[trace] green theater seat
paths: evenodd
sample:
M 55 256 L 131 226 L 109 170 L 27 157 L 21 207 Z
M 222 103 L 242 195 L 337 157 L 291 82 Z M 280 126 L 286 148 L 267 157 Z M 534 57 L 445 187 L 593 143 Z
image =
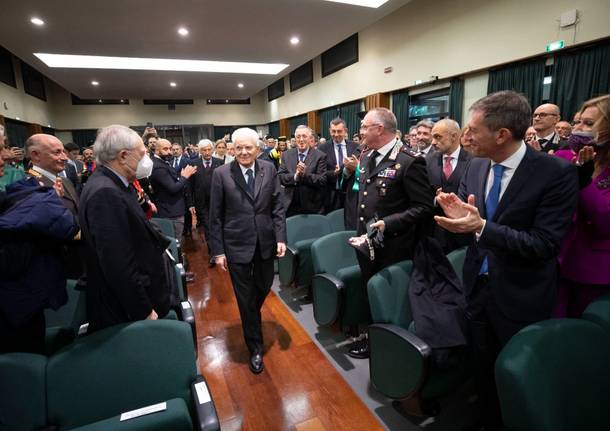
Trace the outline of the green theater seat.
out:
M 360 269 L 356 256 L 356 252 L 348 243 L 348 239 L 357 233 L 354 231 L 343 231 L 329 234 L 316 240 L 311 247 L 311 251 L 314 274 L 312 282 L 314 317 L 318 325 L 330 325 L 338 321 L 343 328 L 369 322 L 370 318 L 368 306 L 362 283 Z
M 370 279 L 367 286 L 371 313 L 373 324 L 369 326 L 370 357 L 369 362 L 371 384 L 380 392 L 388 397 L 401 400 L 407 400 L 412 413 L 433 413 L 426 408 L 434 405 L 437 398 L 451 392 L 468 379 L 470 372 L 467 355 L 461 356 L 452 367 L 445 369 L 437 368 L 432 360 L 432 348 L 414 332 L 414 323 L 408 293 L 413 263 L 408 260 L 385 268 Z M 464 259 L 465 249 L 453 251 L 447 256 L 455 271 L 460 274 Z
M 312 214 L 310 215 L 298 215 L 290 217 L 286 219 L 287 236 L 287 248 L 285 256 L 278 259 L 278 273 L 280 282 L 282 286 L 290 286 L 294 284 L 298 287 L 303 286 L 310 286 L 313 273 L 313 269 L 311 259 L 311 244 L 317 239 L 332 232 L 331 229 L 329 219 L 322 215 Z
M 503 349 L 495 364 L 496 383 L 502 411 L 503 421 L 508 430 L 549 431 L 610 430 L 610 336 L 604 329 L 595 323 L 579 319 L 553 319 L 530 325 L 515 335 Z
M 47 309 L 45 311 L 46 328 L 45 335 L 45 353 L 49 355 L 72 342 L 78 334 L 79 327 L 87 321 L 86 314 L 86 292 L 83 290 L 77 290 L 77 280 L 67 280 L 66 287 L 68 298 L 68 302 L 57 310 Z
M 610 294 L 601 297 L 589 304 L 583 313 L 582 318 L 593 322 L 599 325 L 606 330 L 607 333 L 610 334 Z
M 345 231 L 344 211 L 343 207 L 327 214 L 326 217 L 328 218 L 332 232 L 336 232 Z
M 25 353 L 11 353 L 0 355 L 0 430 L 7 431 L 31 431 L 41 429 L 46 425 L 46 368 L 47 360 L 45 356 Z

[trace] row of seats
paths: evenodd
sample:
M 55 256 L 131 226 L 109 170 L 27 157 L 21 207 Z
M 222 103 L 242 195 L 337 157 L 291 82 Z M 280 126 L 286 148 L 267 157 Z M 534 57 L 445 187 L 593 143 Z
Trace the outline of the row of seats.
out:
M 183 322 L 168 320 L 136 322 L 113 326 L 84 337 L 79 337 L 70 345 L 50 356 L 22 353 L 0 354 L 0 390 L 3 395 L 0 401 L 0 428 L 4 430 L 35 430 L 40 429 L 83 430 L 220 430 L 217 415 L 205 380 L 197 372 L 194 349 L 189 325 Z M 147 408 L 139 415 L 132 411 Z
M 170 220 L 155 219 L 155 224 L 161 228 L 170 241 L 168 249 L 174 275 L 176 303 L 164 319 L 156 321 L 144 321 L 115 326 L 84 336 L 87 332 L 86 289 L 73 279 L 67 281 L 68 303 L 56 311 L 46 310 L 46 355 L 15 353 L 0 356 L 0 390 L 3 396 L 0 402 L 0 430 L 63 429 L 104 430 L 109 429 L 150 430 L 218 430 L 219 423 L 213 401 L 204 379 L 196 372 L 197 338 L 194 314 L 186 292 L 185 269 L 186 262 Z M 143 409 L 143 414 L 126 414 L 134 417 L 128 420 L 124 419 L 125 414 L 134 409 Z
M 285 255 L 278 260 L 278 274 L 281 287 L 286 287 L 294 285 L 298 287 L 309 287 L 314 274 L 311 257 L 311 246 L 315 240 L 331 233 L 345 230 L 343 208 L 324 215 L 313 214 L 292 216 L 286 219 L 287 239 L 287 249 Z
M 324 224 L 323 216 L 297 216 L 287 219 L 289 246 L 296 250 L 295 284 L 300 285 L 298 271 L 309 271 L 313 298 L 314 318 L 319 326 L 337 325 L 344 329 L 349 326 L 369 323 L 370 363 L 370 378 L 372 386 L 389 398 L 402 400 L 410 413 L 434 414 L 438 412 L 438 398 L 450 393 L 472 377 L 471 353 L 468 348 L 459 349 L 448 366 L 438 366 L 431 347 L 417 335 L 409 298 L 409 288 L 413 261 L 403 261 L 384 269 L 370 279 L 364 293 L 355 251 L 347 244 L 354 231 L 329 232 L 328 224 Z M 515 336 L 502 351 L 496 363 L 496 379 L 504 422 L 509 430 L 610 430 L 610 370 L 610 295 L 593 302 L 580 319 L 555 319 L 528 326 Z M 457 276 L 461 279 L 466 249 L 459 249 L 446 256 Z M 304 263 L 312 268 L 303 268 Z

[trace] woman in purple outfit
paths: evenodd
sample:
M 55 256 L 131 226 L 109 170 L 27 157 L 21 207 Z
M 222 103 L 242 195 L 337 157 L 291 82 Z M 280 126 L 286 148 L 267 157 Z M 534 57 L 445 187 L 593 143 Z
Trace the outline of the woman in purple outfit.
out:
M 584 153 L 594 154 L 593 161 L 593 172 L 588 182 L 583 184 L 579 193 L 579 204 L 570 230 L 562 246 L 560 257 L 560 270 L 561 280 L 558 303 L 554 315 L 558 317 L 580 317 L 587 305 L 603 294 L 610 292 L 610 94 L 586 101 L 580 112 L 582 121 L 573 129 L 579 137 L 572 141 L 572 150 L 562 150 L 567 153 L 555 155 L 571 159 L 578 164 L 577 159 L 582 161 Z

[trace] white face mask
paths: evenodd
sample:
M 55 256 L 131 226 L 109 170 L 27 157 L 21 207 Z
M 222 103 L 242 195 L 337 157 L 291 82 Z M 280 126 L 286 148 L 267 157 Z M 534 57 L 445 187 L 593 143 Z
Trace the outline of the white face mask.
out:
M 153 162 L 151 158 L 146 153 L 139 161 L 137 166 L 135 175 L 137 180 L 149 177 L 151 175 L 153 167 Z

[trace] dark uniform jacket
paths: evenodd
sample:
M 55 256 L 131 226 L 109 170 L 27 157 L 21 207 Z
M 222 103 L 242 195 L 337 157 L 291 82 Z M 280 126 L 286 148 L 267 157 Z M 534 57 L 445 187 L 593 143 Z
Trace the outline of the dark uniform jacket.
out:
M 357 231 L 359 235 L 366 233 L 366 223 L 375 216 L 384 220 L 386 227 L 384 234 L 384 248 L 376 252 L 383 261 L 385 257 L 392 256 L 391 263 L 412 258 L 413 251 L 419 235 L 427 233 L 430 228 L 432 219 L 434 192 L 428 180 L 425 160 L 403 147 L 399 140 L 395 145 L 375 167 L 370 170 L 372 150 L 361 156 L 359 185 L 358 224 Z

